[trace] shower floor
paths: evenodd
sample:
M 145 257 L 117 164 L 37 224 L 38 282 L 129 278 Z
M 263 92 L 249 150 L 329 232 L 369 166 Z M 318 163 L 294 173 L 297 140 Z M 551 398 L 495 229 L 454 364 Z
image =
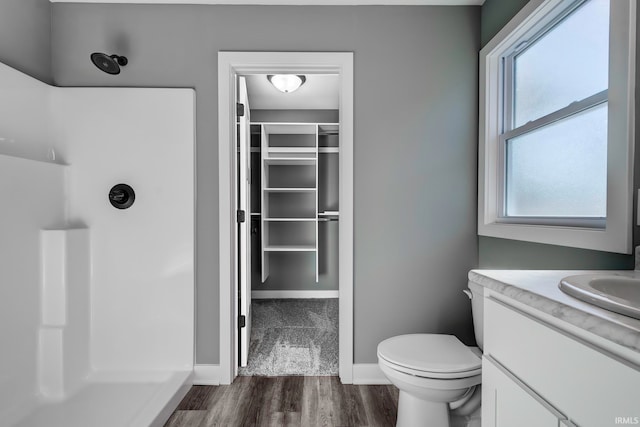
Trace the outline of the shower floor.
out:
M 86 384 L 67 398 L 59 401 L 44 401 L 14 426 L 19 427 L 68 427 L 161 426 L 188 390 L 191 384 L 190 378 L 191 372 L 169 372 L 165 373 L 146 374 L 138 381 L 111 381 L 103 379 L 88 380 Z

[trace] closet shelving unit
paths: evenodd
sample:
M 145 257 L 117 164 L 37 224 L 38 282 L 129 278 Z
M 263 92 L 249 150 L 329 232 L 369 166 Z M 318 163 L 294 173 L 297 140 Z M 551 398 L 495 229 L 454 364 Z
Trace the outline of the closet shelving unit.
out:
M 326 159 L 324 163 L 330 163 L 332 158 L 337 166 L 337 156 L 339 153 L 339 125 L 335 123 L 326 123 L 324 124 L 318 124 L 318 149 L 319 171 L 323 161 L 323 157 Z M 320 203 L 320 193 L 318 199 L 319 206 L 318 221 L 328 221 L 337 220 L 339 216 L 339 212 L 337 208 L 337 204 L 330 206 Z M 337 187 L 332 190 L 337 198 L 338 193 L 338 189 Z M 320 189 L 323 184 L 319 184 Z M 337 169 L 334 173 L 337 175 Z M 335 182 L 337 185 L 337 178 Z
M 261 210 L 260 214 L 261 232 L 262 283 L 269 277 L 269 262 L 270 252 L 313 252 L 315 256 L 315 279 L 319 281 L 318 256 L 318 221 L 337 217 L 337 211 L 319 212 L 318 181 L 318 168 L 319 153 L 339 153 L 339 146 L 319 147 L 318 142 L 327 131 L 337 134 L 338 124 L 276 123 L 259 123 L 261 135 Z

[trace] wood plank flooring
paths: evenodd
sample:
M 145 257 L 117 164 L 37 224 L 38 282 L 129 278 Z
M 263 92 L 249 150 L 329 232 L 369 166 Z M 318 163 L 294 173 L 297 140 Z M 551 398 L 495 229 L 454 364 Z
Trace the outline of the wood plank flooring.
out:
M 233 384 L 224 386 L 193 386 L 167 422 L 164 427 L 205 427 L 220 426 L 229 427 L 252 426 L 291 426 L 312 427 L 316 426 L 339 427 L 395 427 L 397 410 L 398 392 L 396 388 L 390 385 L 369 386 L 341 384 L 338 377 L 305 377 L 299 376 L 273 377 L 243 376 L 236 378 Z

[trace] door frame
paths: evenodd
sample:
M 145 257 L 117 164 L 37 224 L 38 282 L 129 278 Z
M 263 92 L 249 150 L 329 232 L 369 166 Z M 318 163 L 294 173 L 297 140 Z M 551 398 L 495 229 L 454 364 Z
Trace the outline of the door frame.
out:
M 340 211 L 339 248 L 339 375 L 342 384 L 351 384 L 353 379 L 353 233 L 354 182 L 353 115 L 354 95 L 353 52 L 224 52 L 218 53 L 218 116 L 219 242 L 220 362 L 219 380 L 221 384 L 230 384 L 237 374 L 237 292 L 238 280 L 237 276 L 236 196 L 236 148 L 233 141 L 236 75 L 289 73 L 300 74 L 338 74 L 340 79 L 339 120 L 340 125 L 339 134 L 340 147 L 339 160 L 339 207 Z

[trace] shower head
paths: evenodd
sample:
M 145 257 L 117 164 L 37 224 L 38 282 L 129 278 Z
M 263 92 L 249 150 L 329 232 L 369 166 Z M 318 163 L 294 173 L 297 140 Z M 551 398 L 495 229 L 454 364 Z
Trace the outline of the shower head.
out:
M 95 52 L 91 54 L 91 60 L 95 66 L 104 72 L 109 74 L 116 75 L 120 73 L 120 66 L 124 66 L 127 65 L 128 61 L 126 57 L 117 55 L 108 55 L 104 53 Z

